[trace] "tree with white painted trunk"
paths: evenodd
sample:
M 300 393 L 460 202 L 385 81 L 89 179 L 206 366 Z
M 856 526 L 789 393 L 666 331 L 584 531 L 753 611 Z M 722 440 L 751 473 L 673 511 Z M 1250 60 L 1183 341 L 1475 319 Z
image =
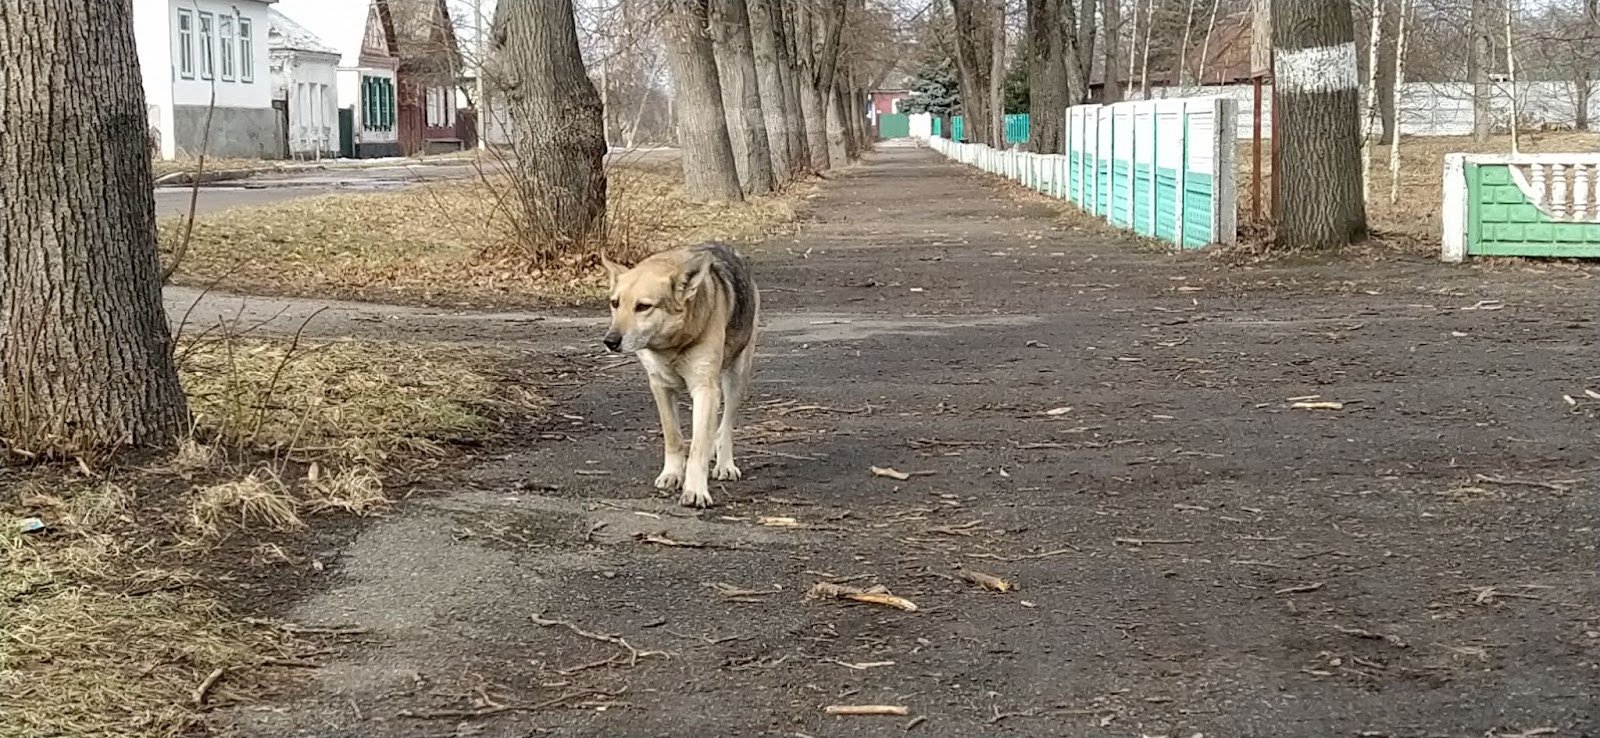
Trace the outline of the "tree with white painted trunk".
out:
M 0 0 L 0 171 L 0 437 L 7 452 L 40 456 L 89 456 L 128 446 L 166 446 L 188 429 L 189 415 L 173 359 L 170 333 L 163 305 L 145 99 L 135 47 L 131 6 L 126 0 L 64 1 Z
M 1364 238 L 1368 229 L 1362 185 L 1358 71 L 1353 18 L 1348 0 L 1274 0 L 1272 7 L 1273 40 L 1278 108 L 1274 137 L 1281 137 L 1280 206 L 1275 242 L 1282 247 L 1338 248 Z
M 743 198 L 722 98 L 721 84 L 711 39 L 708 34 L 709 0 L 669 0 L 662 16 L 662 30 L 677 101 L 677 121 L 686 198 L 700 202 L 740 202 Z

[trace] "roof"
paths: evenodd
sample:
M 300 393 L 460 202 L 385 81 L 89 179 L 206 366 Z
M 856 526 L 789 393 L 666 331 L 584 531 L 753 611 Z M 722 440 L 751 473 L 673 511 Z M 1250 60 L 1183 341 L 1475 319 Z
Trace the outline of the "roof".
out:
M 341 67 L 356 67 L 360 65 L 361 53 L 369 16 L 377 4 L 377 0 L 278 0 L 278 8 L 280 12 L 317 37 L 341 55 Z
M 269 33 L 268 42 L 269 48 L 275 48 L 338 55 L 340 51 L 328 45 L 314 33 L 274 8 L 269 10 Z

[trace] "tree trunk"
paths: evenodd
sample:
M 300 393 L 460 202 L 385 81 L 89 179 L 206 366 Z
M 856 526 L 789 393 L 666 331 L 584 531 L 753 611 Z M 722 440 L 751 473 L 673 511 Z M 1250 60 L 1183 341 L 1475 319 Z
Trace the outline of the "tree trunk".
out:
M 992 133 L 993 118 L 990 90 L 993 35 L 987 24 L 992 20 L 986 0 L 953 0 L 959 82 L 964 133 L 966 141 L 989 144 L 998 148 L 1004 145 Z
M 778 184 L 786 183 L 794 178 L 791 151 L 792 134 L 789 122 L 790 114 L 787 107 L 788 94 L 782 67 L 785 55 L 781 53 L 777 21 L 774 6 L 779 0 L 748 0 L 748 9 L 753 55 L 758 74 L 762 113 L 767 133 L 774 178 Z
M 579 48 L 571 0 L 561 0 L 553 10 L 534 3 L 511 0 L 497 8 L 493 38 L 496 77 L 503 90 L 517 132 L 513 144 L 518 170 L 517 190 L 532 242 L 526 245 L 534 262 L 541 265 L 581 249 L 604 246 L 607 187 L 603 161 L 607 150 L 601 97 L 586 72 Z
M 1592 69 L 1595 62 L 1592 40 L 1589 48 L 1581 52 L 1577 61 L 1578 72 L 1575 76 L 1575 130 L 1586 131 L 1590 129 L 1590 101 L 1593 85 Z M 1584 36 L 1591 39 L 1600 34 L 1600 0 L 1584 0 Z
M 1491 51 L 1489 15 L 1490 9 L 1488 0 L 1472 0 L 1470 22 L 1471 44 L 1468 65 L 1468 74 L 1473 85 L 1474 141 L 1488 142 L 1492 129 L 1491 104 L 1491 91 L 1488 76 L 1488 67 Z
M 792 27 L 797 31 L 796 40 L 801 53 L 801 99 L 812 166 L 819 173 L 838 163 L 830 160 L 828 112 L 837 65 L 845 0 L 830 0 L 823 8 L 796 5 L 793 9 Z
M 1394 62 L 1395 45 L 1391 40 L 1395 38 L 1397 29 L 1396 14 L 1385 14 L 1381 36 L 1385 41 L 1381 46 L 1377 57 L 1378 73 L 1376 79 L 1377 93 L 1376 100 L 1380 126 L 1378 143 L 1382 145 L 1389 145 L 1397 134 L 1396 101 L 1397 90 L 1396 79 L 1396 70 Z
M 800 55 L 795 46 L 795 35 L 791 21 L 794 11 L 788 5 L 791 0 L 764 0 L 769 3 L 773 14 L 773 28 L 778 37 L 779 70 L 785 103 L 789 137 L 790 166 L 794 177 L 815 172 L 811 160 L 806 121 L 802 104 L 801 86 L 802 76 L 797 67 Z
M 847 118 L 847 102 L 844 91 L 844 75 L 837 75 L 834 87 L 827 99 L 827 128 L 829 155 L 835 166 L 843 165 L 855 159 Z
M 1063 94 L 1068 86 L 1066 56 L 1069 52 L 1064 48 L 1065 30 L 1062 20 L 1063 2 L 1070 8 L 1071 0 L 1026 0 L 1026 52 L 1028 56 L 1030 137 L 1028 146 L 1032 152 L 1049 154 L 1061 152 L 1066 102 Z
M 189 415 L 172 356 L 171 335 L 163 305 L 146 109 L 129 2 L 33 2 L 29 0 L 0 0 L 0 159 L 0 414 L 0 435 L 11 452 L 79 456 L 129 446 L 165 446 L 188 429 Z
M 1063 0 L 1065 10 L 1071 2 L 1080 2 L 1075 14 L 1076 48 L 1086 90 L 1094 64 L 1095 43 L 1097 26 L 1097 0 Z
M 1005 65 L 1006 35 L 1006 0 L 993 0 L 992 22 L 993 41 L 991 48 L 989 92 L 993 131 L 996 148 L 1007 148 L 1009 144 L 1005 134 L 1005 81 L 1007 74 Z
M 851 85 L 846 91 L 847 115 L 854 138 L 855 157 L 859 159 L 872 149 L 874 134 L 866 116 L 866 91 L 858 78 L 853 75 Z
M 1273 0 L 1272 13 L 1278 111 L 1274 138 L 1281 141 L 1280 206 L 1275 242 L 1282 247 L 1338 248 L 1364 237 L 1367 228 L 1362 189 L 1357 50 L 1354 41 L 1354 25 L 1348 0 Z
M 686 198 L 697 202 L 738 202 L 743 198 L 728 128 L 712 41 L 706 32 L 708 24 L 708 0 L 670 0 L 662 17 L 663 33 L 677 104 L 677 120 Z
M 1104 36 L 1103 51 L 1103 71 L 1104 79 L 1100 103 L 1107 104 L 1123 101 L 1122 81 L 1119 76 L 1121 21 L 1120 0 L 1103 0 L 1101 10 Z
M 710 0 L 710 27 L 733 151 L 741 185 L 746 194 L 765 194 L 775 189 L 774 168 L 759 83 L 759 77 L 752 46 L 750 21 L 745 0 Z

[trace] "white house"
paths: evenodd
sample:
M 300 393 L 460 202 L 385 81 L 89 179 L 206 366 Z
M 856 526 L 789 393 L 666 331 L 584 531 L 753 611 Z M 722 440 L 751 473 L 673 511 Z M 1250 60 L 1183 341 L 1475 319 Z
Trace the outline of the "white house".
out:
M 399 156 L 397 76 L 399 64 L 392 21 L 379 0 L 278 0 L 277 10 L 337 51 L 336 93 L 340 129 L 341 155 L 354 158 Z
M 273 108 L 265 42 L 270 5 L 277 0 L 133 0 L 134 28 L 152 134 L 163 160 L 200 153 L 202 140 L 206 140 L 206 154 L 213 156 L 272 158 L 282 151 L 281 121 Z
M 270 28 L 268 40 L 273 97 L 286 110 L 288 151 L 292 158 L 317 158 L 338 156 L 341 149 L 337 89 L 340 54 L 307 29 L 275 9 L 270 12 Z

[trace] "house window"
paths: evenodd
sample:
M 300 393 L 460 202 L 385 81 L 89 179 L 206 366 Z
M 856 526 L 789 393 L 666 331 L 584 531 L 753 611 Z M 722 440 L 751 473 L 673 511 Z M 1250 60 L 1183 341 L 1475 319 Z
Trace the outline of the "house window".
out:
M 233 81 L 235 77 L 235 49 L 234 18 L 230 15 L 223 15 L 218 18 L 219 43 L 221 54 L 221 79 L 225 81 Z
M 363 128 L 367 130 L 392 130 L 395 120 L 394 83 L 390 78 L 368 76 L 363 78 L 362 94 L 363 100 Z
M 451 92 L 448 87 L 429 87 L 426 93 L 426 115 L 428 127 L 449 127 L 455 125 L 455 118 Z
M 212 13 L 201 12 L 199 16 L 199 49 L 201 78 L 209 80 L 214 77 L 215 69 L 214 17 Z
M 179 73 L 182 78 L 193 79 L 195 74 L 195 66 L 193 42 L 194 32 L 194 17 L 192 11 L 185 9 L 178 9 L 177 21 L 179 50 L 178 48 Z
M 250 83 L 254 82 L 254 65 L 253 24 L 251 19 L 240 17 L 238 21 L 239 69 L 239 78 L 241 82 Z

